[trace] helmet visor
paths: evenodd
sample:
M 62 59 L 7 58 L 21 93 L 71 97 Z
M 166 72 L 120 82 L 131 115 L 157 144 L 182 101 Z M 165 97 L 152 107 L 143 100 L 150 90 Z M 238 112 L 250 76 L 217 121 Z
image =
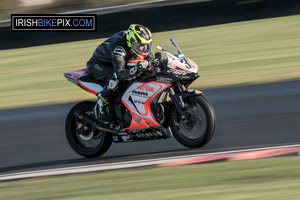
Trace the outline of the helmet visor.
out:
M 132 47 L 135 52 L 137 53 L 145 56 L 148 55 L 151 50 L 152 40 L 151 42 L 143 44 L 138 42 L 136 42 L 132 43 Z

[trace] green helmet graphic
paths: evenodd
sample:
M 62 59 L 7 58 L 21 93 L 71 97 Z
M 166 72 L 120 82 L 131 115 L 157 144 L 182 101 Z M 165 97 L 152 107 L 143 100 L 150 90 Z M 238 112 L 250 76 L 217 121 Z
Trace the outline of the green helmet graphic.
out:
M 139 57 L 144 57 L 148 55 L 151 51 L 152 39 L 152 35 L 148 28 L 145 27 L 141 25 L 135 24 L 131 24 L 128 30 L 126 35 L 127 43 L 128 46 L 131 50 L 134 53 Z

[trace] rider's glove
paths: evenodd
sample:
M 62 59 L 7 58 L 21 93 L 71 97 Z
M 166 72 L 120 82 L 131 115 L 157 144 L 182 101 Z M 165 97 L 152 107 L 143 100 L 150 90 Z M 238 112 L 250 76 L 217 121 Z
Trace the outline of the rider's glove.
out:
M 143 72 L 144 70 L 148 69 L 149 62 L 147 61 L 139 61 L 136 66 L 135 66 L 131 68 L 130 67 L 129 74 L 132 76 L 138 75 L 138 74 Z
M 146 70 L 148 68 L 149 64 L 149 62 L 147 61 L 139 61 L 137 65 L 139 69 Z
M 138 71 L 138 67 L 136 66 L 135 66 L 131 68 L 130 67 L 129 74 L 132 76 L 136 75 Z
M 155 66 L 159 66 L 160 64 L 160 63 L 159 59 L 154 59 L 152 62 L 153 65 Z

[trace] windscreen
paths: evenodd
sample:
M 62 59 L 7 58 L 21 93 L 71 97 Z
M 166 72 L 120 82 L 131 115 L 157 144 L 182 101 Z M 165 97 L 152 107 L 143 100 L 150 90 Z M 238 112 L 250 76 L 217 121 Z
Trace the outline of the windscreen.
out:
M 171 39 L 168 39 L 163 41 L 156 47 L 159 49 L 165 54 L 167 52 L 177 57 L 178 57 L 178 53 L 179 53 L 175 46 L 172 44 Z M 163 49 L 158 48 L 160 47 Z

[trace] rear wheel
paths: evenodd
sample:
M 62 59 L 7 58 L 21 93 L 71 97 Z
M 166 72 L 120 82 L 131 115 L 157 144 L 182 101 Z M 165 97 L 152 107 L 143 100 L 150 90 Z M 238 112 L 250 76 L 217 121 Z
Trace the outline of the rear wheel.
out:
M 210 103 L 202 96 L 192 96 L 194 97 L 189 97 L 184 100 L 184 102 L 187 108 L 184 112 L 184 116 L 179 116 L 179 114 L 175 109 L 170 115 L 170 127 L 175 138 L 183 145 L 190 148 L 195 148 L 203 146 L 209 142 L 213 135 L 215 130 L 216 120 L 215 114 L 213 109 Z
M 91 130 L 90 128 L 81 123 L 77 121 L 75 113 L 83 113 L 91 115 L 95 104 L 95 102 L 89 101 L 85 101 L 77 104 L 71 109 L 67 117 L 65 125 L 66 136 L 69 143 L 72 148 L 76 152 L 80 155 L 86 157 L 95 157 L 99 156 L 103 154 L 108 150 L 112 143 L 112 136 L 108 133 L 96 131 Z

